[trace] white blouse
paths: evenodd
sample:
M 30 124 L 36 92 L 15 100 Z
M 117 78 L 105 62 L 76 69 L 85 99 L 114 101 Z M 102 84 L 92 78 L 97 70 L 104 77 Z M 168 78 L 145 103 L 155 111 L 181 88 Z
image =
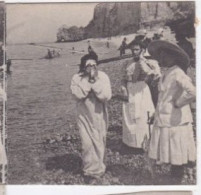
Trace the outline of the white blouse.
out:
M 195 100 L 196 95 L 196 91 L 194 85 L 193 85 L 191 80 L 179 67 L 175 65 L 167 70 L 168 71 L 165 71 L 160 80 L 159 85 L 159 95 L 158 102 L 155 115 L 155 125 L 159 126 L 160 127 L 169 127 L 182 125 L 187 123 L 192 122 L 192 116 L 190 108 L 190 103 Z

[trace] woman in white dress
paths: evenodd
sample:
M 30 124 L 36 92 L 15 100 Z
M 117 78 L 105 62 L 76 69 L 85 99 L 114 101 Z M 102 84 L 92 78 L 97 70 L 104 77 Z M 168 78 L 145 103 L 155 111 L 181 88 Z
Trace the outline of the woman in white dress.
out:
M 92 183 L 105 173 L 105 169 L 104 158 L 106 142 L 106 133 L 108 126 L 108 121 L 107 102 L 111 97 L 111 88 L 110 81 L 107 75 L 103 72 L 97 70 L 97 59 L 92 56 L 88 54 L 82 58 L 82 62 L 81 64 L 79 73 L 75 74 L 72 79 L 71 84 L 71 90 L 76 100 L 77 104 L 77 122 L 79 129 L 81 139 L 82 149 L 83 173 L 85 177 L 90 179 Z
M 150 134 L 149 129 L 147 122 L 148 118 L 148 113 L 152 116 L 155 110 L 150 91 L 149 87 L 145 81 L 148 77 L 152 75 L 155 79 L 160 76 L 160 70 L 158 66 L 156 61 L 150 60 L 149 61 L 142 57 L 142 43 L 137 41 L 133 43 L 133 50 L 134 58 L 132 63 L 129 63 L 123 68 L 125 72 L 124 77 L 122 84 L 122 90 L 125 101 L 123 103 L 123 142 L 126 146 L 137 149 L 144 149 Z
M 172 166 L 172 174 L 180 177 L 183 173 L 183 166 L 191 162 L 195 162 L 196 158 L 196 150 L 192 126 L 192 115 L 189 104 L 195 100 L 196 95 L 196 91 L 194 86 L 190 78 L 185 73 L 189 65 L 190 60 L 188 56 L 182 49 L 175 45 L 171 43 L 164 41 L 156 41 L 149 44 L 148 50 L 152 57 L 159 61 L 160 65 L 166 68 L 160 80 L 159 85 L 159 96 L 157 105 L 155 115 L 154 125 L 151 137 L 149 152 L 149 157 L 158 161 L 162 163 L 170 163 Z

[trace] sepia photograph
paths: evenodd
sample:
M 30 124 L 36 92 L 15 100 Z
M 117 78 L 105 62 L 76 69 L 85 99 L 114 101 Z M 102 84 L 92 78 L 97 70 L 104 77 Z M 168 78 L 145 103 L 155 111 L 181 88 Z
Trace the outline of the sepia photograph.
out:
M 196 64 L 195 1 L 156 1 L 142 2 L 66 3 L 15 3 L 6 5 L 6 71 L 7 91 L 6 122 L 8 170 L 6 181 L 9 184 L 88 185 L 196 185 L 197 181 L 196 153 Z

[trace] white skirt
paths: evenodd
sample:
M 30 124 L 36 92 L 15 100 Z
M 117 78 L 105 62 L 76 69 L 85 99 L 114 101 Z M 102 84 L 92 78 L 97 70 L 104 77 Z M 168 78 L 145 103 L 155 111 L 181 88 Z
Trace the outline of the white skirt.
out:
M 186 164 L 190 161 L 191 162 L 195 162 L 196 158 L 196 148 L 194 139 L 193 134 L 193 130 L 192 126 L 189 122 L 188 124 L 180 126 L 172 127 L 153 127 L 150 144 L 149 153 L 149 157 L 156 160 L 161 162 L 162 163 L 170 163 L 173 165 L 181 165 Z
M 143 148 L 145 143 L 149 138 L 149 127 L 147 123 L 148 115 L 148 111 L 151 117 L 155 110 L 154 107 L 149 87 L 148 86 L 145 82 L 141 81 L 140 82 L 134 83 L 130 83 L 130 85 L 126 88 L 128 88 L 129 98 L 129 102 L 124 102 L 123 105 L 123 143 L 131 147 L 139 148 Z

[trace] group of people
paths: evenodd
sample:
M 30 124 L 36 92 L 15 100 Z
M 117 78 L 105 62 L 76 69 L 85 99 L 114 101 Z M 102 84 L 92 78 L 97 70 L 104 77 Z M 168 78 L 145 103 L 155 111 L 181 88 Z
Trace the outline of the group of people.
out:
M 134 55 L 133 52 L 133 43 L 137 41 L 141 41 L 143 49 L 146 51 L 147 48 L 151 41 L 158 40 L 162 40 L 163 38 L 163 30 L 161 29 L 160 28 L 158 33 L 154 33 L 153 37 L 152 38 L 148 38 L 147 35 L 147 31 L 145 30 L 140 33 L 137 35 L 135 37 L 131 42 L 127 44 L 127 39 L 125 36 L 119 48 L 120 54 L 120 56 L 123 56 L 125 54 L 125 50 L 128 49 L 130 49 L 132 53 L 132 55 Z
M 60 50 L 58 50 L 52 49 L 54 50 L 49 49 L 47 50 L 47 54 L 46 58 L 51 59 L 57 57 L 61 56 L 60 55 Z
M 133 41 L 133 59 L 127 61 L 123 67 L 124 71 L 122 78 L 121 94 L 118 95 L 123 104 L 122 111 L 122 115 L 123 133 L 122 138 L 123 144 L 130 148 L 137 149 L 147 150 L 149 158 L 159 163 L 167 163 L 171 164 L 173 176 L 182 176 L 184 166 L 193 166 L 196 160 L 196 150 L 192 126 L 192 115 L 190 107 L 190 103 L 194 101 L 196 96 L 195 88 L 191 80 L 186 73 L 190 63 L 189 57 L 184 50 L 178 46 L 166 41 L 161 40 L 151 41 L 147 49 L 151 56 L 155 60 L 148 60 L 143 57 L 143 45 L 141 41 Z M 108 102 L 112 97 L 112 93 L 110 80 L 106 73 L 99 71 L 97 67 L 98 59 L 93 55 L 87 54 L 82 59 L 80 66 L 79 72 L 73 76 L 70 87 L 73 95 L 77 103 L 77 122 L 80 134 L 82 146 L 83 174 L 87 181 L 92 184 L 104 175 L 106 168 L 104 161 L 105 150 L 106 146 L 106 137 L 108 125 L 108 115 L 107 106 Z M 158 81 L 158 97 L 155 105 L 148 83 Z M 147 122 L 153 125 L 148 127 Z M 162 73 L 160 67 L 164 69 Z M 148 149 L 144 146 L 148 144 Z M 149 116 L 147 121 L 147 114 Z

